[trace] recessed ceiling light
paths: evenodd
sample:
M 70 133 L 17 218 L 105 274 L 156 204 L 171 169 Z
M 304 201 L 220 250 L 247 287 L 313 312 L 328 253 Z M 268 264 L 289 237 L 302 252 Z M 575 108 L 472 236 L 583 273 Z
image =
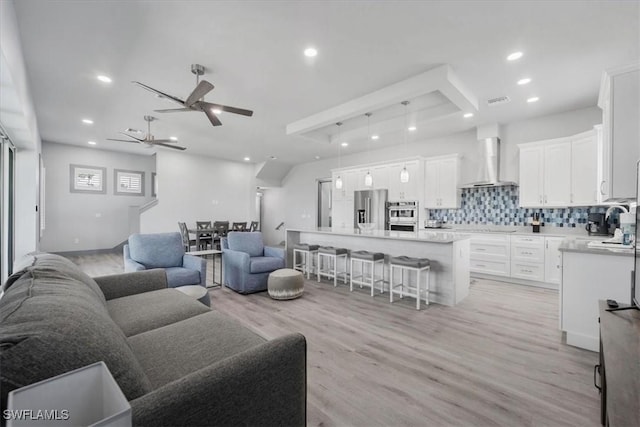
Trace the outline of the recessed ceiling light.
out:
M 276 160 L 277 158 L 277 157 L 272 155 L 273 156 L 268 157 L 272 160 Z
M 314 158 L 317 160 L 321 159 L 319 158 L 321 157 L 316 155 Z
M 103 75 L 98 75 L 97 78 L 100 81 L 106 83 L 111 83 L 112 81 L 112 79 L 107 76 Z
M 90 145 L 95 145 L 98 144 L 94 141 L 88 141 L 87 143 Z
M 519 85 L 525 85 L 531 82 L 531 78 L 523 78 L 517 81 L 518 86 Z
M 169 139 L 172 141 L 178 141 L 178 138 L 174 136 L 170 136 Z
M 311 47 L 308 48 L 304 50 L 304 55 L 308 57 L 313 57 L 317 56 L 318 52 L 315 48 Z
M 82 122 L 86 124 L 92 124 L 94 123 L 93 120 L 89 119 L 82 119 Z
M 474 114 L 472 113 L 466 113 L 462 116 L 465 118 L 469 118 L 474 116 Z
M 379 139 L 379 135 L 372 135 L 371 138 L 373 140 L 377 140 Z
M 513 61 L 519 59 L 523 56 L 523 53 L 518 51 L 519 52 L 514 52 L 507 56 L 507 60 L 509 61 Z
M 417 127 L 415 126 L 412 126 L 408 127 L 408 129 L 409 131 L 413 131 L 417 130 Z
M 341 145 L 343 147 L 347 147 L 349 145 L 348 142 L 342 142 Z
M 538 101 L 539 99 L 539 97 L 530 97 L 532 98 L 528 98 L 527 101 L 529 103 L 533 103 Z
M 244 161 L 250 161 L 250 157 L 244 157 Z
M 217 108 L 213 108 L 211 111 L 215 114 L 217 115 L 221 114 L 222 110 Z

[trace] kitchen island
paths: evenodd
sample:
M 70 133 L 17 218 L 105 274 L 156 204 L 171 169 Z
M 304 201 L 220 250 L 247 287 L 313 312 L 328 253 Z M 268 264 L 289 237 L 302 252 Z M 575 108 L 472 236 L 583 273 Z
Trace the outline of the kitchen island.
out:
M 314 229 L 286 229 L 286 240 L 287 266 L 293 266 L 293 245 L 300 243 L 317 244 L 323 246 L 343 247 L 351 251 L 362 250 L 385 253 L 385 258 L 402 255 L 420 258 L 428 258 L 431 262 L 429 301 L 453 307 L 468 295 L 470 279 L 469 263 L 470 247 L 470 237 L 466 234 L 421 230 L 417 233 L 381 230 L 363 231 L 357 229 L 335 228 L 316 228 Z M 385 280 L 388 286 L 388 272 L 385 268 Z
M 631 301 L 631 275 L 634 265 L 634 249 L 590 247 L 589 243 L 594 239 L 565 239 L 559 249 L 562 253 L 562 280 L 560 290 L 560 329 L 566 333 L 566 340 L 567 344 L 593 351 L 599 351 L 599 300 L 613 299 L 622 305 L 628 305 Z

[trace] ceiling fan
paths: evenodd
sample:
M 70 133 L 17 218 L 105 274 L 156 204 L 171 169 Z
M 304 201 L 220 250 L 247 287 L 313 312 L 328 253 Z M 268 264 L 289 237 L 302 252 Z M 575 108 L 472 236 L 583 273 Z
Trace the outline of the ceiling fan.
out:
M 147 121 L 148 126 L 148 130 L 144 138 L 139 138 L 124 132 L 142 133 L 143 132 L 135 129 L 128 128 L 123 132 L 119 132 L 123 135 L 131 139 L 127 140 L 121 139 L 115 139 L 107 138 L 107 140 L 114 141 L 127 142 L 134 143 L 138 143 L 149 146 L 153 146 L 156 145 L 179 150 L 186 150 L 186 147 L 174 145 L 176 141 L 169 139 L 155 139 L 150 130 L 150 123 L 158 118 L 152 117 L 154 116 L 145 115 L 143 120 Z
M 199 77 L 204 74 L 205 68 L 199 64 L 191 64 L 191 72 L 196 75 L 196 87 L 185 100 L 176 97 L 162 92 L 137 81 L 133 81 L 133 83 L 164 98 L 171 100 L 183 106 L 183 108 L 153 110 L 161 113 L 199 111 L 204 112 L 213 126 L 218 126 L 222 125 L 221 121 L 217 117 L 222 111 L 252 117 L 253 111 L 204 101 L 204 96 L 214 88 L 214 85 L 205 80 L 199 81 Z

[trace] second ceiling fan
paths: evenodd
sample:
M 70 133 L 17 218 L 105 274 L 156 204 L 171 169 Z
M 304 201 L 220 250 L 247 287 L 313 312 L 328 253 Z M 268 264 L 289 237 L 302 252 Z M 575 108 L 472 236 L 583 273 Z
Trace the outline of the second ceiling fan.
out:
M 162 113 L 178 112 L 199 111 L 204 112 L 213 126 L 223 125 L 217 116 L 222 111 L 251 117 L 254 111 L 204 101 L 204 96 L 214 88 L 214 85 L 205 80 L 199 81 L 199 77 L 204 74 L 205 68 L 199 64 L 192 64 L 191 69 L 192 73 L 196 75 L 196 87 L 185 100 L 179 98 L 165 93 L 137 81 L 133 81 L 133 83 L 164 98 L 171 100 L 183 106 L 182 108 L 154 110 L 157 112 Z

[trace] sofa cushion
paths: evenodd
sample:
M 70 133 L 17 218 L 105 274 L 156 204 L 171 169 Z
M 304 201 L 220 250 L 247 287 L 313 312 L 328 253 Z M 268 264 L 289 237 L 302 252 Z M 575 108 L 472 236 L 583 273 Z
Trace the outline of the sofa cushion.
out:
M 133 351 L 140 362 L 154 389 L 238 353 L 266 342 L 266 340 L 226 315 L 216 311 L 212 311 L 179 322 L 133 336 L 128 339 Z
M 106 300 L 104 295 L 96 281 L 78 268 L 75 264 L 68 259 L 58 255 L 46 253 L 32 253 L 23 257 L 16 262 L 17 271 L 7 280 L 3 289 L 6 290 L 27 271 L 37 270 L 39 279 L 44 279 L 48 276 L 58 278 L 67 277 L 71 277 L 85 284 L 95 295 L 102 305 L 106 305 Z
M 103 360 L 129 401 L 146 393 L 151 389 L 150 383 L 128 344 L 124 335 L 109 316 L 107 309 L 86 285 L 72 277 L 32 268 L 24 273 L 5 293 L 0 302 L 0 385 L 2 406 L 6 407 L 7 394 L 12 390 Z
M 181 267 L 171 267 L 165 269 L 166 274 L 168 283 L 170 287 L 176 287 L 188 285 L 196 285 L 201 283 L 200 272 L 196 270 L 189 269 Z
M 122 330 L 126 336 L 131 336 L 211 311 L 208 307 L 194 299 L 174 289 L 163 289 L 109 300 L 106 305 L 113 320 Z
M 261 232 L 230 232 L 227 237 L 227 242 L 229 249 L 247 253 L 252 257 L 263 256 L 264 246 Z
M 252 274 L 255 273 L 272 272 L 278 269 L 284 268 L 284 260 L 279 258 L 258 256 L 250 258 L 250 271 Z
M 144 265 L 147 269 L 154 268 L 181 267 L 184 253 L 184 248 L 180 233 L 176 232 L 174 233 L 136 234 L 131 235 L 128 240 L 130 256 L 134 261 Z

